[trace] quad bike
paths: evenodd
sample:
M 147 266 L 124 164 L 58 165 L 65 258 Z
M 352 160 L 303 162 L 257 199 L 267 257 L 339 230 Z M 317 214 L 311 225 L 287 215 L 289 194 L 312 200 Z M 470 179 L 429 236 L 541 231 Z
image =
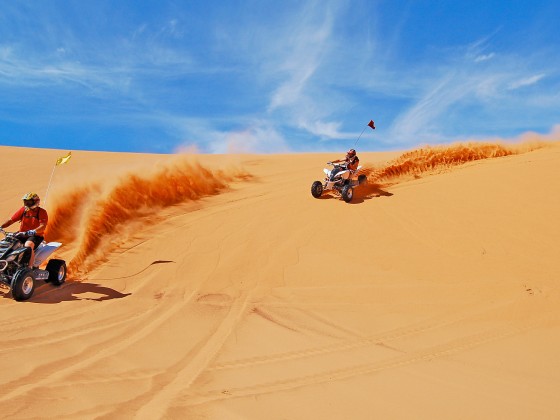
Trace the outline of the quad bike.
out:
M 366 181 L 366 175 L 358 173 L 362 168 L 360 165 L 355 171 L 349 170 L 346 163 L 336 164 L 338 163 L 327 162 L 327 165 L 333 165 L 332 171 L 325 167 L 324 172 L 326 175 L 324 182 L 318 181 L 313 182 L 311 189 L 311 193 L 315 198 L 319 198 L 325 191 L 333 191 L 341 196 L 346 203 L 351 202 L 354 194 L 354 188 Z
M 44 261 L 57 249 L 62 245 L 58 242 L 42 243 L 35 251 L 35 256 L 32 268 L 29 268 L 29 262 L 31 255 L 31 249 L 25 246 L 18 237 L 17 233 L 9 233 L 0 228 L 0 232 L 5 236 L 0 242 L 0 283 L 8 286 L 11 290 L 13 298 L 17 301 L 21 301 L 29 299 L 33 294 L 36 280 L 43 280 L 57 286 L 63 284 L 66 278 L 67 273 L 67 269 L 65 261 L 58 259 L 50 259 L 44 269 L 39 268 Z

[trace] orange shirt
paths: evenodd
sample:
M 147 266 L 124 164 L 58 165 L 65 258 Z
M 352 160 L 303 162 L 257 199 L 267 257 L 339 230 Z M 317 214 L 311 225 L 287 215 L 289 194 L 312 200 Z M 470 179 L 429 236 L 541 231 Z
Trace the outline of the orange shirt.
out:
M 348 168 L 352 170 L 356 170 L 359 164 L 359 159 L 357 155 L 356 155 L 352 158 L 346 157 L 345 160 L 348 164 Z
M 25 210 L 25 207 L 21 207 L 11 218 L 12 222 L 20 221 L 20 226 L 19 231 L 22 232 L 29 230 L 35 229 L 42 224 L 46 227 L 48 220 L 48 215 L 45 209 L 38 207 L 35 209 Z

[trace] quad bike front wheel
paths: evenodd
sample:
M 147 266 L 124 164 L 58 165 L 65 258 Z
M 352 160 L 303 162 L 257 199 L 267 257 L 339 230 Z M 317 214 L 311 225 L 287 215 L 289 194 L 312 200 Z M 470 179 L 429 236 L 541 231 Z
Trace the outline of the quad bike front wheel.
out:
M 342 188 L 341 193 L 341 195 L 344 201 L 347 203 L 351 202 L 351 201 L 353 197 L 353 189 L 350 185 L 346 185 Z
M 311 187 L 311 193 L 313 197 L 317 198 L 321 197 L 321 196 L 323 192 L 323 186 L 321 182 L 322 181 L 314 181 Z
M 12 284 L 12 297 L 17 301 L 23 301 L 29 299 L 32 295 L 34 290 L 34 286 L 35 278 L 33 271 L 29 268 L 24 268 L 17 271 L 13 279 Z
M 46 280 L 56 286 L 62 285 L 65 281 L 67 273 L 67 269 L 65 261 L 57 259 L 50 259 L 47 265 L 45 270 L 49 272 L 48 280 Z

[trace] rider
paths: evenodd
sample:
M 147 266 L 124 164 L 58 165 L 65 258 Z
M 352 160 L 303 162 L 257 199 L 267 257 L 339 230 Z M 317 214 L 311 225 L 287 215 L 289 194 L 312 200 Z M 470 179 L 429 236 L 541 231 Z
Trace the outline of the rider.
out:
M 28 264 L 31 268 L 34 260 L 34 251 L 44 240 L 44 234 L 48 221 L 48 216 L 47 211 L 39 206 L 40 202 L 40 197 L 35 193 L 31 192 L 24 195 L 22 198 L 24 206 L 18 210 L 5 222 L 0 227 L 3 229 L 19 221 L 20 227 L 16 237 L 27 247 L 31 248 L 31 257 Z
M 333 160 L 332 163 L 337 163 L 344 162 L 347 164 L 347 168 L 350 170 L 354 171 L 358 168 L 359 164 L 359 159 L 356 153 L 355 149 L 350 149 L 347 153 L 345 159 Z

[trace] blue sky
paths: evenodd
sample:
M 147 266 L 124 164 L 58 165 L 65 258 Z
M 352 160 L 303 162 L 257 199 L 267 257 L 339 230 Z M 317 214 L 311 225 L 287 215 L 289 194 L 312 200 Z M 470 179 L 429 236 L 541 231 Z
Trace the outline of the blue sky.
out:
M 128 0 L 96 1 L 13 0 L 1 2 L 0 16 L 0 145 L 70 149 L 167 153 L 195 149 L 202 153 L 342 151 L 353 145 L 371 118 L 378 128 L 365 130 L 357 146 L 358 150 L 395 150 L 467 139 L 513 138 L 527 131 L 549 133 L 560 120 L 560 5 L 557 0 L 506 1 L 464 0 L 215 1 Z

